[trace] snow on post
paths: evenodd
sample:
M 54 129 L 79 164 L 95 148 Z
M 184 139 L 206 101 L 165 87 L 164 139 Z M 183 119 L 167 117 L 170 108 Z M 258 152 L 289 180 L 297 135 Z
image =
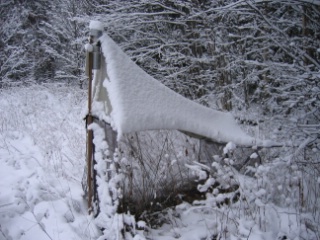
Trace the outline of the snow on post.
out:
M 99 41 L 100 36 L 101 37 L 103 30 L 103 25 L 101 22 L 95 21 L 91 21 L 89 26 L 90 30 L 90 38 L 92 38 L 93 45 L 92 49 L 93 55 L 93 69 L 99 70 L 101 66 L 101 45 Z
M 103 31 L 104 27 L 102 23 L 99 21 L 91 20 L 93 21 L 90 21 L 89 25 L 89 29 L 92 30 L 96 30 Z

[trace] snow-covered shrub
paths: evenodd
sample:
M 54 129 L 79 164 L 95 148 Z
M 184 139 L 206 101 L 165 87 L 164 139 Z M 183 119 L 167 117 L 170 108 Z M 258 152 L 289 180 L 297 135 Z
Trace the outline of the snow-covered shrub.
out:
M 199 179 L 198 191 L 206 193 L 206 200 L 194 201 L 189 211 L 193 209 L 201 209 L 202 214 L 209 211 L 213 211 L 221 224 L 217 225 L 213 231 L 215 235 L 223 239 L 229 239 L 233 237 L 242 237 L 256 239 L 258 231 L 265 236 L 269 235 L 273 239 L 296 239 L 300 238 L 309 239 L 317 239 L 319 236 L 318 224 L 319 220 L 318 200 L 319 184 L 317 184 L 316 170 L 311 171 L 307 166 L 304 170 L 295 163 L 292 155 L 285 158 L 278 158 L 269 160 L 264 163 L 260 162 L 245 168 L 252 174 L 246 175 L 241 174 L 235 167 L 237 160 L 232 154 L 235 150 L 230 143 L 224 148 L 223 156 L 214 156 L 214 161 L 210 167 L 198 164 L 188 167 L 195 172 Z M 258 154 L 254 153 L 249 158 L 256 158 Z M 228 152 L 228 159 L 224 156 Z

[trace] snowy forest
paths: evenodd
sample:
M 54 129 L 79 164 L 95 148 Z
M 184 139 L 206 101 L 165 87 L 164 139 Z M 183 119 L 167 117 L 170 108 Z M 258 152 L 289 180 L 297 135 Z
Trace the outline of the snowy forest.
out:
M 279 240 L 320 239 L 320 1 L 316 0 L 140 0 L 50 0 L 0 0 L 0 171 L 2 180 L 0 184 L 0 240 L 30 239 L 136 239 L 275 239 Z M 84 118 L 86 113 L 88 78 L 85 74 L 85 45 L 88 41 L 90 20 L 97 20 L 103 23 L 105 31 L 132 60 L 147 73 L 172 90 L 188 99 L 212 109 L 231 113 L 244 131 L 255 138 L 272 140 L 280 144 L 274 147 L 237 146 L 231 142 L 224 144 L 212 142 L 172 130 L 150 131 L 128 134 L 123 137 L 115 154 L 118 167 L 123 170 L 113 180 L 119 188 L 116 210 L 108 207 L 108 199 L 99 203 L 99 214 L 88 214 L 83 188 L 83 173 L 86 166 L 86 132 Z M 109 175 L 104 164 L 97 164 L 100 180 Z M 97 136 L 95 144 L 105 141 Z M 102 198 L 109 194 L 100 189 Z

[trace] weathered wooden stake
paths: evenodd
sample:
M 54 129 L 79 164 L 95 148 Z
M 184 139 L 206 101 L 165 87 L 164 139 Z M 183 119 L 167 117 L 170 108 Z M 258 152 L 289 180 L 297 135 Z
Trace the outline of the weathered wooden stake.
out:
M 89 215 L 92 211 L 92 199 L 93 193 L 92 184 L 93 156 L 93 132 L 90 128 L 89 130 L 88 127 L 93 121 L 92 114 L 91 115 L 92 95 L 92 77 L 93 59 L 93 55 L 92 51 L 87 51 L 86 61 L 86 71 L 88 78 L 89 81 L 88 86 L 88 113 L 86 121 L 87 121 L 86 125 L 87 129 L 87 147 L 86 145 L 87 150 L 86 155 L 87 153 L 86 159 L 87 157 L 87 177 L 88 197 L 88 207 Z M 93 42 L 92 38 L 90 36 L 89 43 L 90 44 L 94 43 Z

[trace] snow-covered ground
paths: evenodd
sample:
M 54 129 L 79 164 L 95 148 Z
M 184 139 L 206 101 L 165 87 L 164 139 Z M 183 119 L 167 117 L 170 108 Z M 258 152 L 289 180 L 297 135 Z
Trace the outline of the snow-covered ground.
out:
M 97 229 L 95 220 L 87 214 L 86 202 L 83 198 L 81 183 L 85 161 L 85 130 L 83 118 L 86 105 L 86 92 L 75 87 L 53 84 L 39 86 L 23 87 L 0 90 L 0 177 L 0 240 L 16 239 L 35 240 L 98 239 L 102 233 Z M 318 239 L 317 227 L 311 215 L 304 214 L 298 209 L 299 193 L 296 183 L 297 177 L 295 167 L 283 161 L 275 160 L 270 164 L 251 169 L 259 178 L 246 177 L 236 172 L 228 165 L 213 164 L 217 171 L 216 180 L 221 182 L 231 177 L 240 185 L 241 199 L 233 205 L 218 206 L 217 202 L 226 196 L 215 191 L 207 195 L 207 200 L 197 201 L 192 205 L 185 202 L 172 209 L 167 209 L 157 217 L 164 219 L 164 224 L 158 229 L 147 228 L 133 239 L 181 239 L 185 240 L 208 239 L 262 239 L 266 240 L 283 239 Z M 275 205 L 274 200 L 278 201 L 278 206 Z
M 74 88 L 55 85 L 26 87 L 1 90 L 0 99 L 0 172 L 1 176 L 0 189 L 0 239 L 28 239 L 32 240 L 57 239 L 95 239 L 98 233 L 87 211 L 82 195 L 81 181 L 85 160 L 84 156 L 85 150 L 85 132 L 84 123 L 81 118 L 81 114 L 86 96 L 84 92 Z

